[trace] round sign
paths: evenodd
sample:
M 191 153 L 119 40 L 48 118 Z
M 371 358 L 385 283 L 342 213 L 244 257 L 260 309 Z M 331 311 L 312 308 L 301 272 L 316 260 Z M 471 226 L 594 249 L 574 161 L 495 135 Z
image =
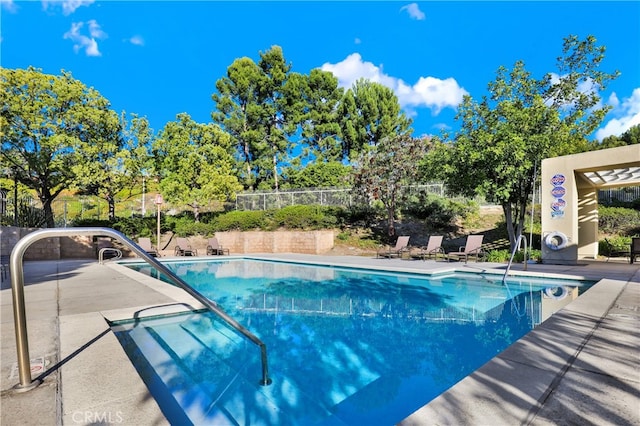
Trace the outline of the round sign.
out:
M 553 188 L 551 192 L 552 196 L 556 198 L 560 198 L 564 196 L 566 194 L 566 190 L 564 187 L 560 186 L 557 186 Z
M 551 184 L 554 186 L 561 186 L 565 181 L 565 176 L 562 174 L 555 174 L 551 179 Z

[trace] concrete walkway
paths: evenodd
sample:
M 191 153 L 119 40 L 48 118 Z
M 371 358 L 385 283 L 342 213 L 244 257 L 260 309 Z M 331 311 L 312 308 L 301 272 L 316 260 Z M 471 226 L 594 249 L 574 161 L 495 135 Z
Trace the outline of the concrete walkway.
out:
M 16 369 L 16 348 L 9 278 L 4 280 L 0 291 L 0 388 L 0 424 L 9 425 L 108 424 L 153 425 L 167 422 L 105 321 L 201 307 L 182 291 L 113 263 L 100 265 L 94 260 L 25 262 L 25 294 L 33 377 L 44 381 L 35 389 L 20 393 L 12 389 L 19 381 Z M 405 425 L 445 424 L 466 425 L 562 424 L 640 425 L 640 265 L 612 262 L 585 262 L 575 266 L 528 265 L 528 271 L 551 276 L 561 275 L 602 281 L 473 374 L 403 421 Z M 501 272 L 505 265 L 485 263 L 451 263 L 380 259 L 352 256 L 265 255 L 261 257 L 378 269 L 396 269 L 410 272 L 451 270 Z M 522 265 L 514 265 L 512 271 L 522 269 Z

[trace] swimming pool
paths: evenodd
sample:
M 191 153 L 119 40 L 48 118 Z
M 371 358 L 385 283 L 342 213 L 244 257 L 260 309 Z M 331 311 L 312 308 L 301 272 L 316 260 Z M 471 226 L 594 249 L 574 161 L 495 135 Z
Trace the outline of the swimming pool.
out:
M 548 313 L 557 310 L 587 288 L 592 283 L 569 280 L 511 279 L 503 287 L 500 276 L 485 274 L 408 274 L 252 260 L 165 262 L 175 273 L 201 293 L 213 300 L 266 343 L 269 351 L 271 386 L 259 386 L 260 356 L 256 348 L 208 312 L 198 312 L 119 323 L 112 328 L 170 423 L 219 424 L 305 424 L 327 425 L 395 424 L 464 378 L 541 322 Z M 132 268 L 151 275 L 156 272 L 140 264 L 128 264 Z

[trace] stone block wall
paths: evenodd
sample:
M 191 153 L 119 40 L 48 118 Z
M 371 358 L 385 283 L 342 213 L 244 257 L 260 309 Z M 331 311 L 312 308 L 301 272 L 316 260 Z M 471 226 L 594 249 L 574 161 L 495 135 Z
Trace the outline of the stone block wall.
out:
M 231 254 L 258 253 L 289 253 L 322 254 L 331 250 L 334 245 L 334 233 L 329 229 L 319 231 L 286 231 L 264 232 L 260 231 L 240 232 L 217 232 L 216 236 L 223 247 L 228 248 Z M 99 241 L 89 236 L 79 236 L 77 237 L 55 237 L 37 241 L 30 246 L 25 253 L 24 260 L 54 260 L 72 258 L 97 258 Z M 20 239 L 29 233 L 38 230 L 37 228 L 0 227 L 0 254 L 8 255 Z M 198 236 L 188 238 L 193 248 L 197 249 L 199 255 L 206 255 L 207 238 Z M 166 256 L 172 256 L 176 242 L 172 242 L 162 254 Z M 125 257 L 130 254 L 127 250 L 123 250 Z
M 261 231 L 235 232 L 217 232 L 216 236 L 222 246 L 229 249 L 231 254 L 256 253 L 289 253 L 320 254 L 328 252 L 333 248 L 334 242 L 334 235 L 332 230 L 322 230 L 320 231 L 285 231 L 265 232 Z
M 84 236 L 76 237 L 57 237 L 47 238 L 35 242 L 28 247 L 24 255 L 23 260 L 55 260 L 69 258 L 91 258 L 96 257 L 96 252 L 92 237 Z M 6 227 L 0 227 L 0 254 L 5 255 L 9 255 L 20 239 L 30 233 L 40 229 L 38 228 L 32 228 Z

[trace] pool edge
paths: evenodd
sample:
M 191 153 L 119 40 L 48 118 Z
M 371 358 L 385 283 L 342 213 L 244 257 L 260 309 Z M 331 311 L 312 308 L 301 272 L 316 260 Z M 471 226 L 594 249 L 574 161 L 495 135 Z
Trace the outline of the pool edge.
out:
M 577 359 L 607 315 L 629 285 L 640 287 L 636 282 L 604 279 L 596 283 L 592 288 L 517 341 L 500 354 L 429 403 L 417 410 L 398 424 L 404 426 L 434 424 L 482 424 L 503 425 L 526 424 L 550 424 L 551 419 L 540 416 L 551 394 L 557 390 L 569 370 L 573 369 Z M 601 353 L 605 358 L 608 353 Z

